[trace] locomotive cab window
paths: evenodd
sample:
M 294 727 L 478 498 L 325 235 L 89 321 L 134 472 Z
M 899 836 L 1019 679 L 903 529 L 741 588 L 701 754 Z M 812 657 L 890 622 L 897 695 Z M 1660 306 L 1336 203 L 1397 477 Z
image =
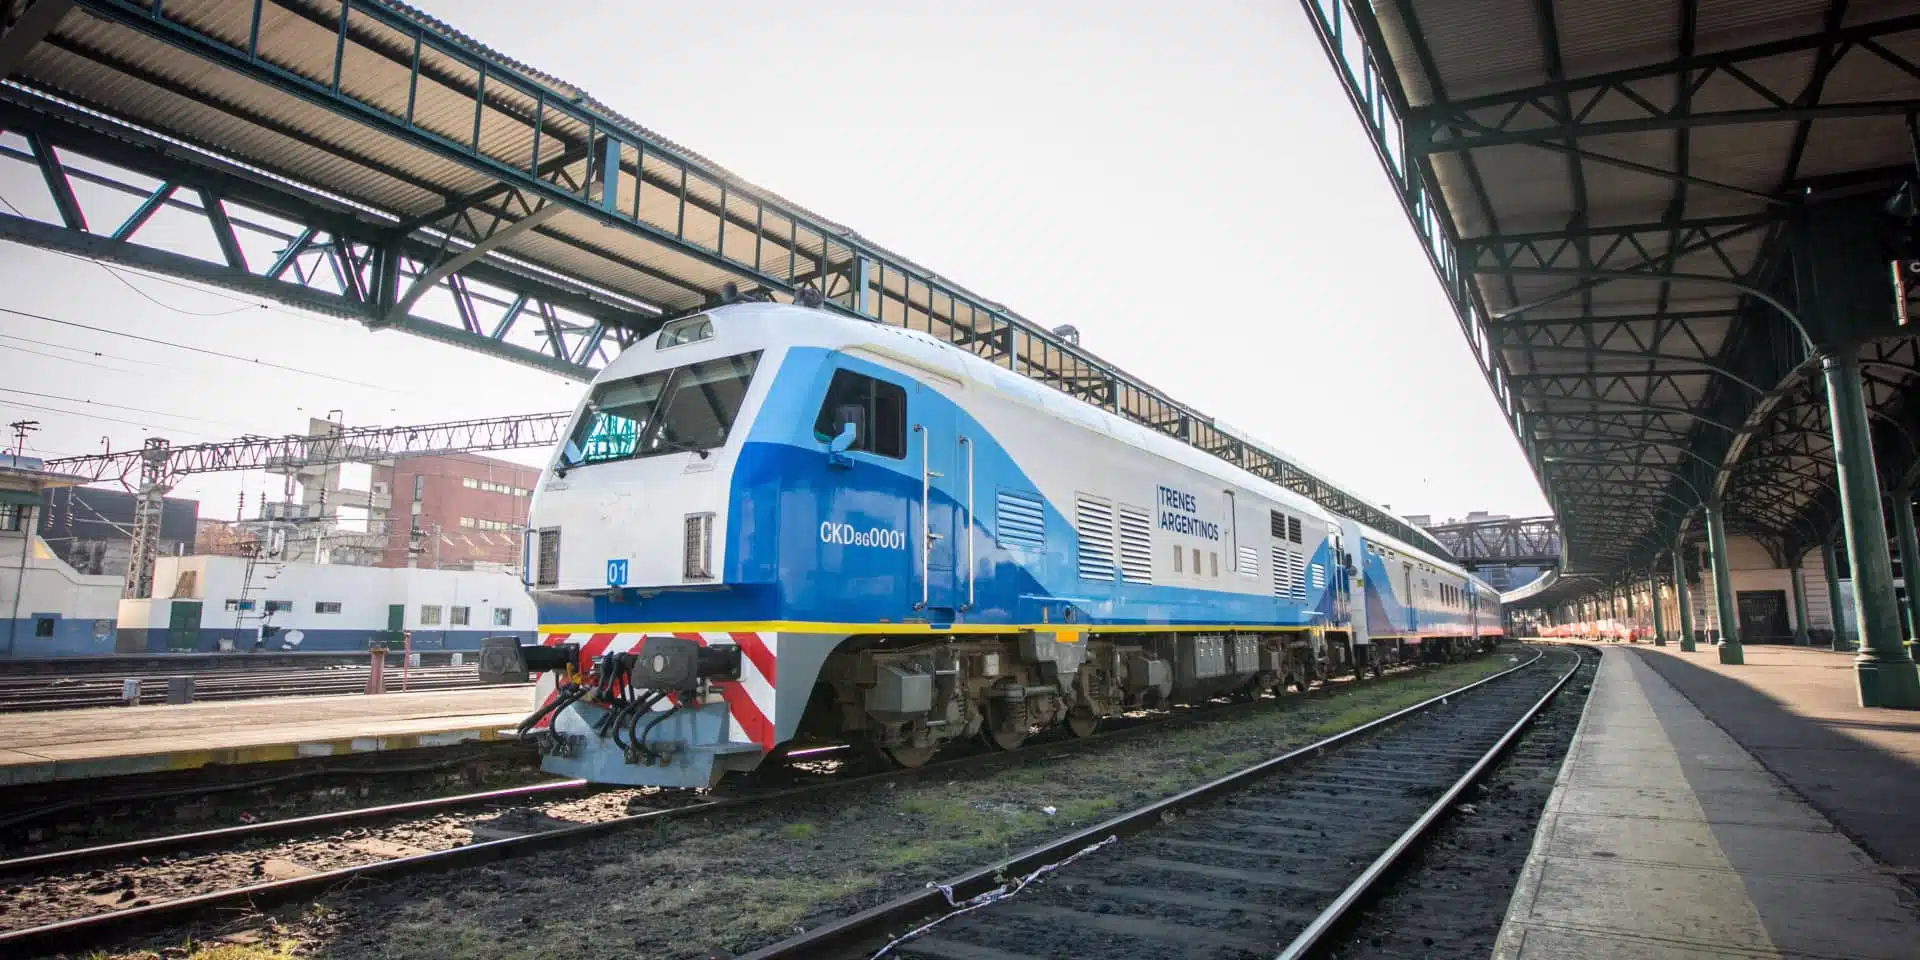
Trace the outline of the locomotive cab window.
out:
M 605 383 L 596 388 L 561 457 L 564 468 L 678 452 L 701 453 L 724 445 L 750 384 L 759 356 L 758 351 Z
M 906 452 L 906 394 L 901 386 L 843 369 L 835 372 L 814 425 L 815 438 L 824 443 L 833 439 L 847 422 L 855 425 L 855 438 L 850 450 L 896 459 L 904 459 Z

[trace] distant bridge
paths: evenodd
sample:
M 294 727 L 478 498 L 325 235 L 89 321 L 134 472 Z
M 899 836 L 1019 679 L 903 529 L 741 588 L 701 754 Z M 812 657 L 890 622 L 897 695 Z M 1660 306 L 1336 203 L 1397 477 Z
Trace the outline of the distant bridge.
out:
M 1473 570 L 1491 566 L 1524 567 L 1555 567 L 1559 565 L 1561 554 L 1561 538 L 1557 522 L 1550 516 L 1480 520 L 1427 527 L 1428 532 L 1443 544 L 1460 564 Z

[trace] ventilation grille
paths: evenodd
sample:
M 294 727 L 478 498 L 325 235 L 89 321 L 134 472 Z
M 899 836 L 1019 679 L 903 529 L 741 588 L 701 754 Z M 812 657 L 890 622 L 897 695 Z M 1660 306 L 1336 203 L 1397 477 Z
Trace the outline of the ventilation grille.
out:
M 1298 544 L 1302 543 L 1302 534 L 1300 520 L 1296 517 L 1287 517 L 1287 538 L 1291 543 Z
M 1123 578 L 1127 582 L 1149 584 L 1153 582 L 1151 554 L 1152 546 L 1150 514 L 1144 509 L 1122 506 L 1120 510 L 1120 565 Z
M 1274 538 L 1282 540 L 1286 539 L 1286 516 L 1274 510 L 1270 515 L 1270 532 Z
M 1257 577 L 1258 553 L 1254 547 L 1241 545 L 1237 549 L 1237 568 L 1239 573 L 1247 577 Z
M 1108 501 L 1083 495 L 1076 495 L 1075 522 L 1079 538 L 1078 571 L 1081 578 L 1092 580 L 1111 581 L 1114 577 L 1113 513 Z
M 1326 585 L 1325 569 L 1322 564 L 1316 562 L 1309 566 L 1309 586 L 1315 590 L 1323 589 Z
M 712 578 L 712 544 L 711 537 L 714 514 L 705 513 L 685 516 L 683 579 L 689 580 L 703 580 Z
M 1278 598 L 1304 602 L 1306 593 L 1304 578 L 1304 560 L 1298 552 L 1275 547 L 1272 551 L 1273 567 L 1273 594 Z
M 997 543 L 1003 547 L 1033 550 L 1043 550 L 1045 545 L 1044 508 L 1039 498 L 1016 492 L 1000 491 L 996 498 L 995 533 Z
M 560 539 L 560 530 L 557 526 L 540 529 L 536 534 L 536 586 L 554 586 L 558 584 Z

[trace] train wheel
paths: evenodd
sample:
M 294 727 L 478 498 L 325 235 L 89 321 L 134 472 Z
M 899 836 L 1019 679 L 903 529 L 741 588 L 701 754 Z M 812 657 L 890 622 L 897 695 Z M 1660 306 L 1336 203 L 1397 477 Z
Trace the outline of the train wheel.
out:
M 1002 730 L 988 727 L 981 730 L 981 735 L 988 746 L 1001 751 L 1012 751 L 1018 749 L 1024 742 L 1029 733 L 1025 729 L 1013 730 Z
M 1095 715 L 1091 708 L 1080 706 L 1072 709 L 1067 717 L 1066 725 L 1070 733 L 1077 738 L 1084 738 L 1092 736 L 1097 730 L 1099 725 L 1099 717 Z
M 901 768 L 916 769 L 924 766 L 938 750 L 935 744 L 917 747 L 899 746 L 885 748 L 883 752 L 890 761 Z

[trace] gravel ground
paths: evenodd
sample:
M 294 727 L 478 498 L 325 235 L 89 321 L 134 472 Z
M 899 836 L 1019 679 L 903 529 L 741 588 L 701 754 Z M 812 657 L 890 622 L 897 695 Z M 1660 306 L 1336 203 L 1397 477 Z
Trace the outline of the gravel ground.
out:
M 464 759 L 444 769 L 403 772 L 357 772 L 349 767 L 308 777 L 227 790 L 209 789 L 231 781 L 268 781 L 285 774 L 280 764 L 258 764 L 246 768 L 207 768 L 202 771 L 64 783 L 55 788 L 24 788 L 0 793 L 0 858 L 11 858 L 124 841 L 531 784 L 556 779 L 537 769 L 537 756 L 531 749 L 454 747 Z M 366 766 L 436 764 L 432 749 Z M 14 824 L 24 814 L 46 808 L 49 814 Z M 53 809 L 77 800 L 95 801 L 81 807 Z M 142 799 L 137 795 L 157 791 L 176 795 Z M 305 765 L 294 760 L 288 768 Z
M 1530 850 L 1535 829 L 1570 745 L 1592 684 L 1594 662 L 1589 663 L 1522 736 L 1501 766 L 1469 792 L 1471 797 L 1432 836 L 1379 901 L 1353 919 L 1348 933 L 1320 951 L 1320 956 L 1344 960 L 1483 960 L 1491 954 L 1521 869 Z
M 1263 708 L 986 770 L 971 768 L 855 787 L 800 802 L 730 810 L 698 821 L 670 822 L 610 837 L 598 844 L 360 889 L 243 924 L 250 939 L 320 958 L 486 959 L 548 956 L 557 938 L 574 954 L 686 958 L 724 957 L 756 947 L 1095 821 L 1400 708 L 1512 664 L 1501 655 L 1352 686 L 1328 697 L 1288 697 Z M 145 946 L 149 950 L 183 942 L 184 932 Z M 113 956 L 155 956 L 138 950 Z
M 265 839 L 250 844 L 172 856 L 157 855 L 114 866 L 27 877 L 6 877 L 0 890 L 0 930 L 18 929 L 203 893 L 450 848 L 481 840 L 537 832 L 571 824 L 613 819 L 634 812 L 693 801 L 691 797 L 667 798 L 652 790 L 616 790 L 539 802 L 509 801 L 500 806 L 470 808 L 300 837 Z

